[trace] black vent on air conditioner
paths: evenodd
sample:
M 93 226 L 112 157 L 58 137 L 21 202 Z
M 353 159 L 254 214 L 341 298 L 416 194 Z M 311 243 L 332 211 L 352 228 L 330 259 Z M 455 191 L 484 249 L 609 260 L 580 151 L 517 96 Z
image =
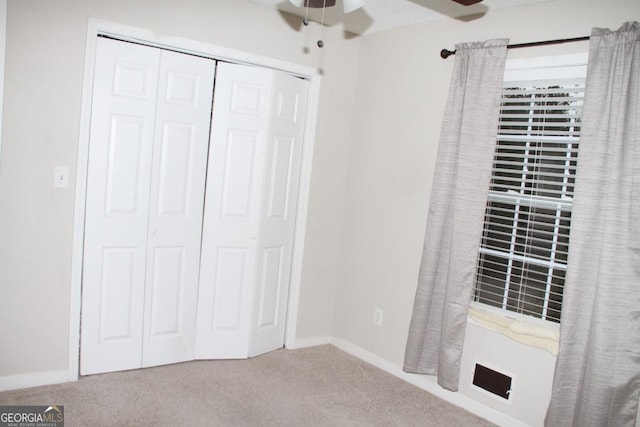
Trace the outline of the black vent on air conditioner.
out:
M 511 390 L 512 378 L 506 375 L 486 367 L 482 365 L 476 364 L 473 380 L 474 385 L 498 396 L 508 400 Z

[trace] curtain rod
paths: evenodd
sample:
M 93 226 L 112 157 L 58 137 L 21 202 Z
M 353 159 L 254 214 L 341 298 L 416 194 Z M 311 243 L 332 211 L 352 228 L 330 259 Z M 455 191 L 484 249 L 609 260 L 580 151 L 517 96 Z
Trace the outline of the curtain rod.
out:
M 571 42 L 585 41 L 591 38 L 588 36 L 579 37 L 562 39 L 533 42 L 508 45 L 507 46 L 508 49 L 530 47 L 548 45 L 559 44 Z M 453 55 L 457 52 L 446 49 L 441 49 L 440 56 L 444 59 L 448 58 L 449 56 Z

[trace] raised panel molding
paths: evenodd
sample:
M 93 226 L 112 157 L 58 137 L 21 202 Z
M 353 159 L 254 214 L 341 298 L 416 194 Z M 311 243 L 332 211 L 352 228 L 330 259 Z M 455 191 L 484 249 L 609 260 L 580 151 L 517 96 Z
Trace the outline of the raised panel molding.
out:
M 220 247 L 217 251 L 215 275 L 215 285 L 211 331 L 237 330 L 240 326 L 242 293 L 243 285 L 247 279 L 245 276 L 247 259 L 249 250 L 248 248 L 240 248 Z
M 100 331 L 99 336 L 100 342 L 131 339 L 132 305 L 135 272 L 134 271 L 135 266 L 136 248 L 104 248 L 102 254 L 102 273 L 101 284 Z
M 277 325 L 277 315 L 280 309 L 278 302 L 279 302 L 280 293 L 282 288 L 282 270 L 283 246 L 265 248 L 263 255 L 263 263 L 259 289 L 259 299 L 258 328 L 264 328 Z
M 114 115 L 111 120 L 111 124 L 108 155 L 107 187 L 105 205 L 105 215 L 135 215 L 139 213 L 139 207 L 140 163 L 140 157 L 144 140 L 145 118 L 118 115 Z M 131 141 L 136 141 L 132 145 Z
M 296 93 L 289 93 L 282 91 L 277 94 L 277 103 L 276 116 L 278 119 L 287 120 L 295 123 L 298 119 L 297 113 L 298 111 L 299 95 Z
M 153 92 L 152 87 L 152 82 L 149 77 L 150 73 L 150 68 L 137 64 L 133 64 L 122 61 L 116 61 L 115 66 L 115 72 L 113 90 L 113 94 L 117 96 L 145 99 L 150 99 Z
M 250 215 L 251 187 L 254 169 L 253 167 L 257 142 L 259 135 L 257 133 L 237 130 L 231 130 L 228 135 L 227 149 L 225 161 L 222 193 L 221 195 L 222 199 L 221 218 L 244 218 L 248 219 Z
M 193 124 L 166 122 L 163 125 L 159 183 L 158 205 L 157 212 L 158 216 L 169 215 L 188 216 L 187 207 L 190 194 L 188 190 L 190 182 L 190 167 L 192 160 L 192 149 L 195 130 Z
M 290 186 L 292 175 L 292 168 L 295 139 L 287 136 L 275 136 L 271 165 L 271 171 L 269 195 L 267 214 L 269 218 L 287 219 L 288 215 L 288 208 L 290 196 Z
M 264 103 L 263 100 L 263 87 L 242 82 L 233 82 L 230 110 L 232 113 L 256 115 L 260 115 L 262 111 Z
M 185 250 L 181 247 L 155 247 L 153 255 L 151 302 L 151 314 L 150 337 L 173 335 L 179 334 L 181 330 L 181 311 L 184 283 L 184 270 Z
M 171 104 L 198 107 L 198 95 L 200 84 L 200 78 L 198 75 L 177 71 L 169 70 L 168 75 L 167 88 L 165 101 Z

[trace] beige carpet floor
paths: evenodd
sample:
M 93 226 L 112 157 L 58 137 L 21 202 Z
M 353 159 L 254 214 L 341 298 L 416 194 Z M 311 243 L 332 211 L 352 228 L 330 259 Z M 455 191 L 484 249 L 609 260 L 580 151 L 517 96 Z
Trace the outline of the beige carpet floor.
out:
M 488 426 L 492 424 L 335 348 L 328 345 L 298 350 L 281 350 L 248 360 L 224 361 L 197 361 L 144 369 L 82 377 L 78 382 L 0 392 L 0 405 L 64 405 L 66 427 L 81 426 L 445 426 Z

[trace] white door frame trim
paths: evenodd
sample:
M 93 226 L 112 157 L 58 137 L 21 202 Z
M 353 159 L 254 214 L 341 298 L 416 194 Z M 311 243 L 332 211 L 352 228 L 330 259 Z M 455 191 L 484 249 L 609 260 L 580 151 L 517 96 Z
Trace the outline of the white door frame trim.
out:
M 223 47 L 178 37 L 165 35 L 153 31 L 89 17 L 85 53 L 85 65 L 76 176 L 70 299 L 68 380 L 75 381 L 79 378 L 81 304 L 84 224 L 87 185 L 86 187 L 91 112 L 92 88 L 97 35 L 110 35 L 123 39 L 232 62 L 260 66 L 284 71 L 309 80 L 309 92 L 301 167 L 292 260 L 285 340 L 285 347 L 295 347 L 298 312 L 310 185 L 321 77 L 319 72 L 313 68 Z

